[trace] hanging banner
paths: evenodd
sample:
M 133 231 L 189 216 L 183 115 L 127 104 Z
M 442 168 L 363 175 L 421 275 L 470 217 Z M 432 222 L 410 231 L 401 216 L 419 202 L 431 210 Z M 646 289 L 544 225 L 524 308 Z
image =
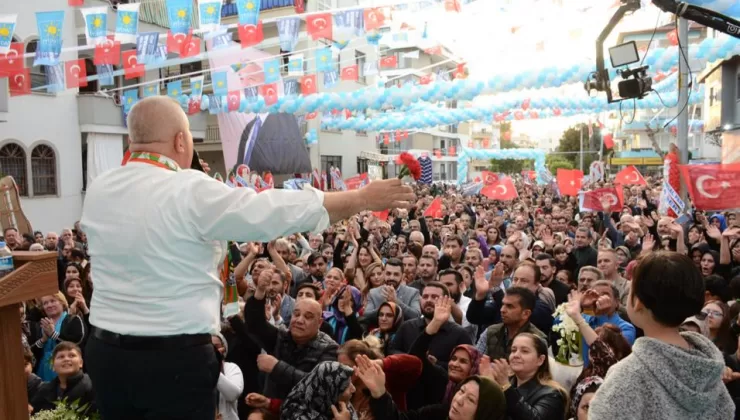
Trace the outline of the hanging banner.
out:
M 315 60 L 316 72 L 329 72 L 333 70 L 335 65 L 332 55 L 331 47 L 324 47 L 326 48 L 317 49 L 315 55 Z
M 294 54 L 289 57 L 288 70 L 288 76 L 304 76 L 304 54 Z
M 330 88 L 336 85 L 339 80 L 339 75 L 337 71 L 336 70 L 332 70 L 330 71 L 324 72 L 324 87 L 326 88 Z
M 198 0 L 199 22 L 199 27 L 204 33 L 220 30 L 221 18 L 222 0 Z
M 333 40 L 340 43 L 347 42 L 354 38 L 362 36 L 364 33 L 364 9 L 357 9 L 334 13 Z
M 58 64 L 63 42 L 62 34 L 64 17 L 64 11 L 54 11 L 50 12 L 36 12 L 37 24 L 38 28 L 39 38 L 33 66 L 45 65 L 46 66 L 53 66 Z
M 600 161 L 593 161 L 590 166 L 590 179 L 595 182 L 598 181 L 603 181 L 604 177 L 604 163 Z
M 124 43 L 132 43 L 136 42 L 136 36 L 138 32 L 139 14 L 140 3 L 131 3 L 129 4 L 118 4 L 117 9 L 116 29 L 115 34 L 115 40 Z
M 294 50 L 297 43 L 301 22 L 300 18 L 295 17 L 293 18 L 285 18 L 277 20 L 278 36 L 279 36 L 280 48 L 282 52 L 291 52 Z
M 171 34 L 181 34 L 188 35 L 191 29 L 192 7 L 192 0 L 167 0 L 166 4 L 170 27 Z
M 101 7 L 95 7 L 80 9 L 85 25 L 85 32 L 88 46 L 93 46 L 105 42 L 107 38 L 107 9 L 106 5 Z
M 246 0 L 242 1 L 238 1 L 237 4 L 238 19 L 239 25 L 257 25 L 259 19 L 259 15 L 261 7 L 261 0 Z
M 159 32 L 148 32 L 144 33 L 137 34 L 137 59 L 140 64 L 151 64 L 155 62 L 155 56 L 157 55 L 159 36 Z
M 129 113 L 131 109 L 138 101 L 138 89 L 131 89 L 123 91 L 123 96 L 122 103 L 125 113 Z
M 198 98 L 202 97 L 203 92 L 203 88 L 204 76 L 195 76 L 190 79 L 191 92 L 191 96 Z
M 0 54 L 5 54 L 9 51 L 12 42 L 17 19 L 17 15 L 13 14 L 11 15 L 6 15 L 0 16 Z
M 298 95 L 300 92 L 298 80 L 294 79 L 287 79 L 285 80 L 284 81 L 284 95 Z
M 107 64 L 101 65 L 96 65 L 96 72 L 98 76 L 98 82 L 101 87 L 110 86 L 114 85 L 113 69 L 113 65 Z
M 47 84 L 46 88 L 48 93 L 54 93 L 59 92 L 65 90 L 64 67 L 63 62 L 53 66 L 46 66 L 46 70 Z
M 280 73 L 280 60 L 276 58 L 267 60 L 263 63 L 263 70 L 265 77 L 265 83 L 273 83 L 279 80 L 281 76 Z

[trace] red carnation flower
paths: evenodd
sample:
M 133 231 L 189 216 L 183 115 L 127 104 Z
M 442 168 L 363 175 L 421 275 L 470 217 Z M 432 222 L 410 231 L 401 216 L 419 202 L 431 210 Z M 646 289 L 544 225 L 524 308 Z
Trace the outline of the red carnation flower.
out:
M 407 152 L 402 152 L 398 157 L 398 162 L 403 165 L 399 172 L 398 178 L 401 179 L 405 176 L 408 175 L 412 176 L 415 181 L 419 180 L 421 176 L 421 167 L 418 161 L 414 156 Z

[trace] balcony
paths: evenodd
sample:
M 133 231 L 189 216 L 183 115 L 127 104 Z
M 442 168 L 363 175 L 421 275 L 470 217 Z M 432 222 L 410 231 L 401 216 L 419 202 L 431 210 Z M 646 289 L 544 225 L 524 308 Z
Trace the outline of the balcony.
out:
M 260 9 L 261 11 L 294 6 L 294 0 L 262 0 Z M 236 2 L 222 5 L 221 14 L 222 18 L 226 17 L 237 16 L 238 14 L 237 6 Z

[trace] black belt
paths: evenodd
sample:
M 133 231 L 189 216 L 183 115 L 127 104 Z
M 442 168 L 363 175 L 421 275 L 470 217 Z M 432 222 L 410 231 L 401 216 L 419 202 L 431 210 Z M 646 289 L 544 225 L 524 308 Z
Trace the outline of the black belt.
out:
M 139 336 L 118 334 L 98 327 L 92 327 L 92 336 L 97 339 L 110 345 L 130 350 L 171 350 L 187 348 L 212 343 L 210 334 L 175 335 L 169 336 Z

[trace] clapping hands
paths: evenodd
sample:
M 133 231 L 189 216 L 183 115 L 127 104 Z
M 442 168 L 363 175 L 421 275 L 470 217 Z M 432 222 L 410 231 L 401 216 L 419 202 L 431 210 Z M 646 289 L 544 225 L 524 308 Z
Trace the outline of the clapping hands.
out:
M 383 368 L 372 362 L 366 355 L 360 355 L 355 358 L 356 368 L 356 373 L 365 385 L 373 398 L 377 399 L 383 396 L 386 392 L 385 381 L 385 374 Z

